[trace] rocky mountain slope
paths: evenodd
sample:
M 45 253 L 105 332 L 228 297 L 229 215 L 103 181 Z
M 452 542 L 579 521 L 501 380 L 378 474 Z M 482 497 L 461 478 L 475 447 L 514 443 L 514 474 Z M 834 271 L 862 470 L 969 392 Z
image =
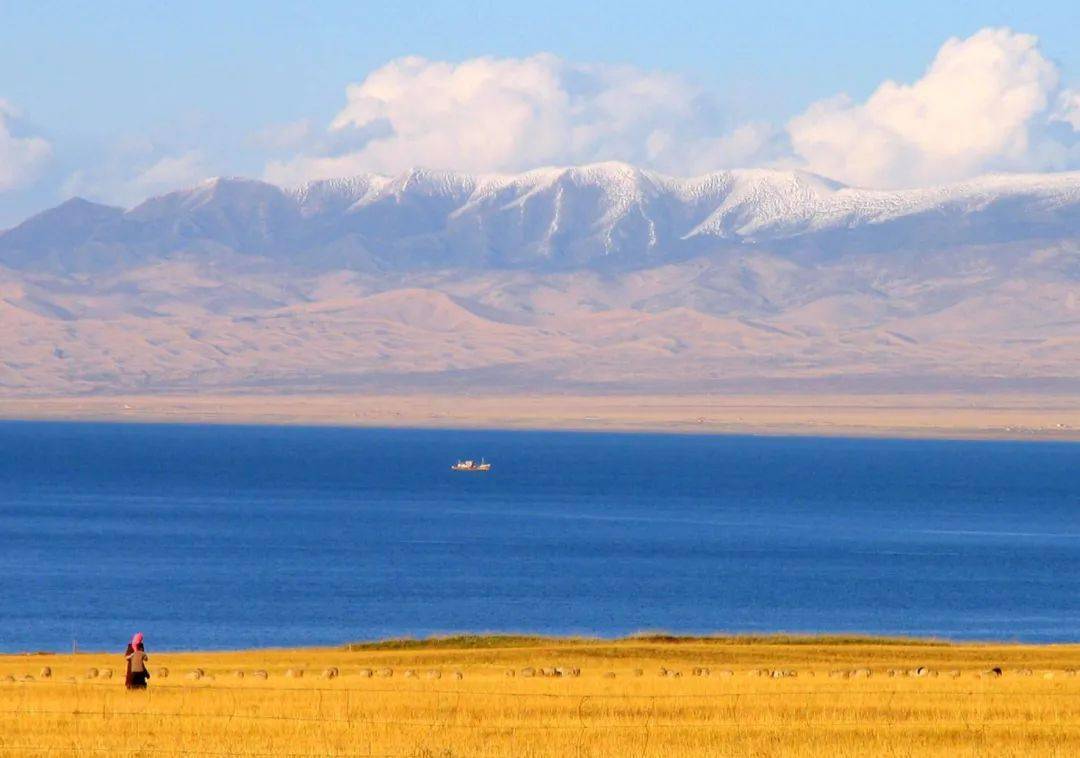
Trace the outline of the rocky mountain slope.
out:
M 500 176 L 421 172 L 321 182 L 290 191 L 257 181 L 218 179 L 123 210 L 74 199 L 0 234 L 0 394 L 43 394 L 224 389 L 530 391 L 873 391 L 984 390 L 1006 388 L 1080 394 L 1080 174 L 990 177 L 945 187 L 887 192 L 848 188 L 806 173 L 759 170 L 727 171 L 691 179 L 670 178 L 617 163 Z

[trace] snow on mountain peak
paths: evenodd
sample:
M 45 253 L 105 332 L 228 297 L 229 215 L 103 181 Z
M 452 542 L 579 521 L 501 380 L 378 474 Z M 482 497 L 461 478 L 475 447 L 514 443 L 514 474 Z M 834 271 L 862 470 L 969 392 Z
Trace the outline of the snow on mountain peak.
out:
M 773 251 L 806 250 L 824 254 L 930 248 L 1027 240 L 1080 238 L 1080 172 L 1045 175 L 994 175 L 942 186 L 902 190 L 852 188 L 807 172 L 773 169 L 724 170 L 689 178 L 671 177 L 616 161 L 581 166 L 540 168 L 516 174 L 481 174 L 415 169 L 390 177 L 371 174 L 313 182 L 292 190 L 249 179 L 218 177 L 186 189 L 153 198 L 128 211 L 87 209 L 77 204 L 61 206 L 0 235 L 0 265 L 32 266 L 40 260 L 61 268 L 69 258 L 81 266 L 130 259 L 132 249 L 147 257 L 179 250 L 229 250 L 242 254 L 285 256 L 300 263 L 307 260 L 343 266 L 386 266 L 396 268 L 646 266 L 754 246 Z

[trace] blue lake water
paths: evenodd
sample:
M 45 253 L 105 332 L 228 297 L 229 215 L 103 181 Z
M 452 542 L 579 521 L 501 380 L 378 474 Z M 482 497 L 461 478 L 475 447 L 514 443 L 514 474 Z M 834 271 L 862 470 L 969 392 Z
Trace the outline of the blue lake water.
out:
M 665 435 L 23 423 L 0 423 L 0 650 L 114 649 L 140 629 L 153 649 L 333 644 L 388 636 L 495 630 L 612 635 L 660 629 L 682 632 L 852 632 L 1044 641 L 1080 641 L 1080 444 L 681 436 Z M 484 455 L 496 465 L 488 474 L 450 472 L 454 459 Z

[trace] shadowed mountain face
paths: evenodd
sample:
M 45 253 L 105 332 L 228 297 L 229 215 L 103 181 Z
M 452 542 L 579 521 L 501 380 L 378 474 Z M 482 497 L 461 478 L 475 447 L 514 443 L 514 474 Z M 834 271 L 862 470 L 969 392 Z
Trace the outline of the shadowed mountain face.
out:
M 989 177 L 946 187 L 888 192 L 847 188 L 809 174 L 760 170 L 721 172 L 693 179 L 674 179 L 616 163 L 568 169 L 545 169 L 512 176 L 480 176 L 414 171 L 392 178 L 365 176 L 285 190 L 262 182 L 220 179 L 147 201 L 128 211 L 74 199 L 0 234 L 0 389 L 8 394 L 226 389 L 431 389 L 708 391 L 734 389 L 922 390 L 1007 388 L 1080 392 L 1080 174 Z

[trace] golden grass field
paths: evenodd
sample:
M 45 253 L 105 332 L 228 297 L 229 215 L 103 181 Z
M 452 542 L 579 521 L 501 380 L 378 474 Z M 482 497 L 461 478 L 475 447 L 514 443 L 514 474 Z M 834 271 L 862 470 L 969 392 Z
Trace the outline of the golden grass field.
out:
M 0 655 L 0 755 L 137 755 L 460 756 L 910 756 L 1080 756 L 1080 646 L 983 645 L 861 639 L 740 638 L 674 639 L 656 636 L 613 641 L 488 637 L 359 645 L 344 649 L 307 649 L 204 653 L 150 653 L 153 678 L 147 692 L 128 692 L 123 688 L 121 655 Z M 91 668 L 113 670 L 112 678 L 90 676 Z M 542 676 L 540 669 L 565 668 L 564 676 Z M 1001 676 L 983 673 L 1000 666 Z M 339 676 L 324 678 L 332 666 Z

